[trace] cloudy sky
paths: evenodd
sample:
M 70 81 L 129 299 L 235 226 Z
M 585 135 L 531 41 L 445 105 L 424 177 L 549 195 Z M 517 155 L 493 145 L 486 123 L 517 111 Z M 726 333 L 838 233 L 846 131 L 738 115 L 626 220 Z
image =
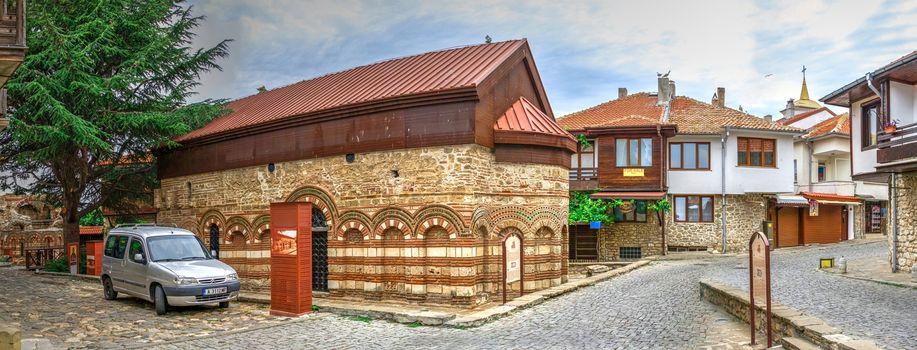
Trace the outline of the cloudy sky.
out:
M 727 87 L 727 105 L 743 108 L 756 115 L 777 114 L 789 98 L 798 98 L 803 64 L 807 67 L 807 81 L 814 100 L 917 48 L 917 1 L 884 1 L 859 0 L 817 1 L 791 0 L 656 1 L 646 0 L 578 2 L 556 1 L 402 1 L 192 0 L 196 13 L 207 16 L 195 44 L 199 46 L 212 45 L 225 38 L 233 39 L 230 57 L 222 61 L 223 71 L 205 75 L 198 98 L 237 98 L 255 93 L 259 85 L 273 88 L 328 73 L 389 58 L 484 42 L 485 34 L 497 41 L 527 37 L 556 116 L 561 116 L 615 98 L 619 87 L 627 87 L 631 92 L 656 90 L 655 73 L 672 70 L 670 77 L 677 82 L 677 94 L 708 101 L 717 86 Z

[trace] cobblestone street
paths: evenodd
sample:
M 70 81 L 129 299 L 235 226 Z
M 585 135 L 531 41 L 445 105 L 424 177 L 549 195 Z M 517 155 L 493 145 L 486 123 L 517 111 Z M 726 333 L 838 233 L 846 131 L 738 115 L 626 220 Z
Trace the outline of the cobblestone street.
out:
M 47 276 L 37 276 L 20 270 L 0 269 L 0 320 L 21 325 L 27 338 L 43 337 L 60 347 L 123 347 L 170 341 L 179 342 L 156 345 L 162 349 L 234 348 L 263 349 L 286 348 L 416 348 L 471 349 L 483 348 L 518 349 L 532 348 L 719 349 L 747 348 L 747 326 L 699 298 L 698 283 L 699 279 L 714 279 L 741 287 L 746 285 L 745 257 L 658 261 L 624 275 L 546 302 L 477 328 L 416 327 L 383 321 L 348 318 L 326 313 L 318 313 L 293 321 L 268 316 L 266 306 L 238 303 L 225 310 L 212 307 L 178 309 L 163 317 L 156 317 L 150 304 L 122 296 L 116 303 L 102 301 L 100 288 L 94 283 Z M 848 334 L 875 339 L 885 349 L 911 349 L 917 347 L 913 329 L 917 329 L 917 291 L 910 289 L 830 275 L 816 270 L 817 258 L 842 256 L 854 258 L 886 254 L 885 243 L 877 243 L 777 250 L 773 256 L 774 297 L 776 301 L 819 317 Z

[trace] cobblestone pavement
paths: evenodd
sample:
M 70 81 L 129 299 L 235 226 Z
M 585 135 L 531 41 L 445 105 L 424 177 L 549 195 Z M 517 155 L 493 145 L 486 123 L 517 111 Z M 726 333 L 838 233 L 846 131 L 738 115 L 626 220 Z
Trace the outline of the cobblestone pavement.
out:
M 820 318 L 833 326 L 842 330 L 844 334 L 874 339 L 884 349 L 917 349 L 917 290 L 827 274 L 817 270 L 818 259 L 843 256 L 848 259 L 860 259 L 879 256 L 883 257 L 888 254 L 887 242 L 882 241 L 868 244 L 842 244 L 813 248 L 777 249 L 772 256 L 772 293 L 775 301 Z M 729 269 L 724 263 L 707 272 L 708 277 L 748 290 L 747 270 Z M 747 266 L 747 257 L 733 259 L 734 265 Z
M 439 327 L 412 327 L 383 321 L 359 321 L 321 313 L 310 316 L 303 320 L 275 327 L 161 346 L 160 349 L 237 348 L 255 349 L 300 348 L 344 349 L 349 348 L 422 349 L 582 349 L 588 348 L 605 349 L 738 349 L 747 347 L 747 327 L 699 298 L 698 279 L 707 265 L 696 261 L 666 261 L 656 263 L 594 286 L 585 288 L 480 327 L 463 330 Z
M 250 328 L 258 325 L 277 324 L 285 319 L 270 317 L 266 306 L 243 303 L 234 303 L 227 309 L 212 307 L 196 307 L 175 309 L 165 316 L 157 317 L 151 304 L 134 298 L 121 296 L 115 301 L 104 301 L 99 283 L 52 276 L 42 276 L 20 269 L 0 268 L 0 323 L 14 324 L 22 329 L 24 338 L 46 338 L 56 347 L 76 348 L 91 347 L 121 348 L 126 346 L 193 336 L 201 336 L 229 330 Z

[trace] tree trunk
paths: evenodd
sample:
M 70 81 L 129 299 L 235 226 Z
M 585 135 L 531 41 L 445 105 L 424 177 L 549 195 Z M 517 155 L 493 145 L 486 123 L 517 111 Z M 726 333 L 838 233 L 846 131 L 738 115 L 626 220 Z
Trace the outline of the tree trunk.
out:
M 69 205 L 65 203 L 65 211 L 62 215 L 63 223 L 63 239 L 65 248 L 71 243 L 79 243 L 79 220 L 77 206 L 75 205 Z

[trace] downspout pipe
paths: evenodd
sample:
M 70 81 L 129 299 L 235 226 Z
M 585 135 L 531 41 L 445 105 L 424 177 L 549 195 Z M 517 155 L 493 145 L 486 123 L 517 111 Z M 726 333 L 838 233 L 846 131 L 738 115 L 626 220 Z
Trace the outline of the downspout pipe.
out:
M 722 232 L 721 236 L 722 244 L 722 250 L 721 254 L 726 254 L 727 250 L 727 229 L 726 206 L 726 162 L 727 144 L 729 133 L 729 126 L 725 126 L 721 139 L 721 211 L 721 216 Z
M 890 190 L 891 220 L 891 262 L 892 272 L 898 272 L 899 268 L 897 256 L 898 244 L 898 234 L 897 211 L 898 207 L 896 186 L 897 182 L 897 173 L 892 172 L 891 177 Z M 865 74 L 865 80 L 869 89 L 876 94 L 881 103 L 885 103 L 882 95 L 872 82 L 872 72 Z M 880 112 L 885 108 L 880 108 Z M 883 118 L 888 116 L 879 116 Z
M 813 162 L 813 146 L 811 140 L 806 140 L 807 151 L 808 155 L 808 172 L 807 170 L 808 176 L 807 180 L 808 186 L 808 191 L 813 192 L 812 168 Z M 816 167 L 818 164 L 816 161 Z

